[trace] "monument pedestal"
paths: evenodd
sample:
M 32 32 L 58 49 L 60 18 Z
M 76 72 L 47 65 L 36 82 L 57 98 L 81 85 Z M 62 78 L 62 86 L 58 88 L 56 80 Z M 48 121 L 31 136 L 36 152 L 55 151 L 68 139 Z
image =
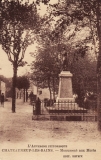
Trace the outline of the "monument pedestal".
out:
M 71 75 L 70 71 L 62 71 L 59 75 L 59 89 L 58 96 L 56 102 L 62 102 L 69 101 L 67 102 L 71 101 L 69 102 L 75 102 L 75 99 L 73 97 L 72 82 L 72 73 Z
M 53 120 L 73 120 L 78 121 L 83 120 L 83 115 L 87 113 L 87 110 L 83 108 L 79 107 L 77 103 L 75 103 L 75 99 L 73 97 L 72 80 L 72 73 L 71 75 L 70 71 L 62 71 L 59 75 L 59 89 L 58 96 L 56 100 L 56 103 L 54 103 L 54 106 L 48 108 L 48 112 L 50 113 L 50 119 Z
M 75 103 L 75 99 L 73 97 L 72 81 L 72 73 L 71 75 L 70 71 L 62 71 L 59 75 L 59 87 L 58 96 L 56 100 L 56 103 L 54 105 L 55 109 L 59 109 L 57 110 L 61 109 L 65 110 L 65 109 L 69 111 L 70 110 L 78 109 L 78 105 L 79 104 Z

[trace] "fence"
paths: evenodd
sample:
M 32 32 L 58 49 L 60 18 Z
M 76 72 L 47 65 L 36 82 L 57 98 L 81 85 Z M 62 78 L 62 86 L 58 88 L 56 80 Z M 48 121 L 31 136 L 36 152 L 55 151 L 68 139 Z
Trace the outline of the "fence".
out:
M 77 103 L 75 103 L 72 101 L 60 101 L 52 104 L 51 102 L 50 104 L 43 101 L 41 101 L 40 112 L 39 110 L 40 116 L 40 117 L 44 116 L 45 117 L 43 118 L 48 117 L 49 120 L 57 120 L 74 121 L 97 121 L 97 109 L 96 105 L 97 107 L 96 101 L 89 101 L 89 103 L 84 103 L 81 108 Z M 35 103 L 33 103 L 33 115 L 39 115 L 37 114 L 37 110 L 35 104 Z

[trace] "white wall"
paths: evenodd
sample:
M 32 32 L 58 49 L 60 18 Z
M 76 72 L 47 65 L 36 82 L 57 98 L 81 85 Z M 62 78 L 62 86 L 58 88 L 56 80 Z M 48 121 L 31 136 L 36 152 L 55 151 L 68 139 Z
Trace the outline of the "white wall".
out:
M 44 88 L 46 89 L 38 89 L 39 93 L 38 91 L 38 97 L 42 100 L 45 98 L 51 99 L 50 98 L 50 93 L 48 88 Z M 40 91 L 42 91 L 42 94 L 40 94 L 39 95 Z
M 2 94 L 3 92 L 5 96 L 6 90 L 6 84 L 2 81 L 0 81 L 0 88 Z

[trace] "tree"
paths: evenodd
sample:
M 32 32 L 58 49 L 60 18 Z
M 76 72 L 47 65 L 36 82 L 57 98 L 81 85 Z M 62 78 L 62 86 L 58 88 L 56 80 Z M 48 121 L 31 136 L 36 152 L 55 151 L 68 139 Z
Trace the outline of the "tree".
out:
M 82 3 L 83 1 L 84 12 L 87 11 L 85 12 L 89 15 L 88 16 L 90 23 L 90 27 L 92 27 L 91 30 L 92 28 L 91 32 L 93 35 L 93 42 L 95 42 L 94 39 L 95 41 L 95 37 L 97 37 L 97 43 L 98 41 L 97 48 L 98 52 L 97 53 L 97 94 L 98 100 L 97 100 L 98 116 L 98 128 L 101 132 L 101 89 L 100 91 L 101 85 L 101 1 L 99 0 L 94 0 L 90 2 L 90 1 L 87 2 L 86 0 L 86 4 L 83 0 Z
M 91 60 L 90 57 L 86 54 L 83 58 L 81 57 L 78 58 L 78 60 L 75 60 L 72 67 L 72 70 L 71 70 L 73 74 L 73 92 L 77 94 L 78 96 L 78 102 L 80 106 L 80 107 L 84 106 L 84 98 L 87 92 L 94 92 L 92 93 L 97 94 L 97 82 L 96 67 L 96 63 L 97 63 L 95 59 L 94 58 L 93 56 Z
M 31 30 L 33 35 L 39 27 L 39 17 L 37 13 L 36 5 L 34 2 L 31 4 L 26 3 L 28 2 L 22 3 L 22 1 L 17 0 L 12 0 L 10 1 L 8 0 L 3 2 L 1 0 L 0 3 L 1 7 L 0 9 L 2 21 L 1 32 L 1 42 L 3 50 L 5 51 L 7 55 L 10 62 L 11 62 L 13 66 L 13 70 L 12 89 L 12 112 L 15 112 L 15 103 L 16 93 L 15 92 L 17 74 L 17 70 L 19 66 L 23 66 L 24 64 L 23 60 L 25 52 L 28 46 L 29 45 L 34 42 L 35 38 L 36 37 L 32 38 L 31 35 Z
M 48 87 L 50 91 L 50 95 L 51 95 L 51 91 L 55 92 L 53 85 L 54 86 L 57 84 L 58 87 L 58 75 L 62 69 L 62 59 L 64 50 L 68 53 L 69 57 L 69 65 L 71 69 L 71 63 L 73 63 L 74 59 L 78 58 L 78 56 L 84 56 L 87 48 L 86 45 L 82 45 L 84 41 L 83 39 L 82 42 L 76 42 L 75 46 L 74 44 L 75 42 L 71 41 L 75 38 L 76 32 L 77 31 L 75 31 L 75 35 L 73 31 L 73 33 L 66 37 L 64 34 L 64 31 L 66 31 L 68 35 L 69 31 L 67 30 L 72 30 L 73 28 L 71 25 L 71 23 L 68 24 L 68 28 L 65 24 L 64 28 L 63 25 L 64 24 L 68 22 L 60 18 L 57 22 L 52 29 L 51 21 L 48 21 L 47 19 L 47 23 L 43 24 L 43 27 L 40 33 L 40 39 L 39 43 L 41 44 L 39 48 L 38 49 L 38 53 L 39 53 L 36 57 L 36 62 L 33 62 L 33 66 L 32 68 L 34 71 L 34 79 L 36 79 L 38 83 L 38 85 L 41 84 L 41 87 L 46 87 L 46 86 Z M 57 83 L 55 82 L 54 84 L 54 73 L 55 75 L 55 79 L 57 79 Z M 55 69 L 57 69 L 57 75 L 55 70 Z M 47 80 L 44 79 L 47 77 Z M 74 30 L 76 30 L 76 27 L 75 28 Z M 85 40 L 87 37 L 86 35 Z M 49 19 L 51 19 L 50 16 Z M 53 57 L 53 61 L 52 59 Z
M 54 97 L 55 99 L 55 92 L 57 92 L 58 84 L 58 75 L 60 72 L 60 66 L 59 62 L 60 63 L 57 57 L 55 51 L 54 53 L 55 48 L 53 47 L 49 47 L 49 46 L 47 47 L 43 50 L 39 49 L 37 54 L 36 57 L 35 62 L 34 60 L 31 66 L 31 68 L 33 72 L 33 80 L 37 82 L 37 86 L 41 88 L 49 88 L 50 94 L 50 100 L 51 98 L 51 94 L 53 90 Z
M 19 76 L 17 79 L 16 87 L 20 90 L 20 89 L 24 89 L 24 102 L 27 101 L 27 97 L 26 97 L 27 95 L 27 91 L 30 86 L 30 84 L 29 79 L 25 76 Z
M 90 36 L 89 38 L 96 48 L 95 47 L 95 52 L 97 59 L 97 68 L 96 66 L 97 74 L 97 95 L 98 99 L 97 103 L 98 113 L 98 129 L 101 130 L 101 89 L 100 91 L 101 85 L 101 64 L 101 1 L 99 0 L 67 0 L 69 1 L 65 0 L 62 1 L 60 0 L 59 3 L 52 6 L 53 10 L 53 14 L 56 16 L 61 17 L 60 20 L 64 23 L 58 23 L 57 25 L 60 30 L 61 28 L 63 32 L 65 24 L 67 26 L 70 24 L 75 24 L 76 28 L 75 27 L 76 31 L 81 29 L 81 28 L 85 26 L 89 27 L 90 31 Z M 56 31 L 55 34 L 57 33 Z M 58 33 L 59 35 L 59 32 Z
M 12 97 L 12 78 L 7 78 L 6 85 L 6 97 Z

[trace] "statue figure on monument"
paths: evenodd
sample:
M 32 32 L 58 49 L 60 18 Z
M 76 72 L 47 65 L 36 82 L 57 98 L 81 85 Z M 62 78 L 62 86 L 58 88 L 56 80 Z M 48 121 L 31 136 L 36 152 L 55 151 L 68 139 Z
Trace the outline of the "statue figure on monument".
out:
M 69 71 L 68 62 L 68 53 L 65 51 L 63 54 L 63 59 L 62 70 L 65 71 Z

